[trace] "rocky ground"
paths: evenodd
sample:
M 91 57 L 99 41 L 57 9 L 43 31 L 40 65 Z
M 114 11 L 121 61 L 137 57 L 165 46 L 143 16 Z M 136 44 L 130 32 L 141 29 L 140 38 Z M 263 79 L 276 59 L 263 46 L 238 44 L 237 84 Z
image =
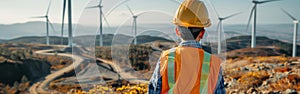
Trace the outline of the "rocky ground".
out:
M 279 94 L 296 94 L 300 93 L 300 57 L 294 58 L 283 56 L 246 56 L 241 55 L 233 58 L 228 58 L 226 63 L 223 65 L 224 71 L 224 75 L 226 90 L 228 94 L 236 94 L 234 93 L 243 94 L 250 94 L 248 93 L 257 94 L 274 94 L 272 93 Z

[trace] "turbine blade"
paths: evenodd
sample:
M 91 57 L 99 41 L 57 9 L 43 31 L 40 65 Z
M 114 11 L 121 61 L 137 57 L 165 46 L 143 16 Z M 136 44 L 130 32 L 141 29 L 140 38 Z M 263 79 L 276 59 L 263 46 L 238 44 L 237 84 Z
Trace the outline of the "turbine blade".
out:
M 126 5 L 132 16 L 134 16 L 134 13 L 133 12 L 128 5 Z
M 110 26 L 110 25 L 105 15 L 103 15 L 104 21 L 105 19 L 105 22 L 109 28 Z M 103 12 L 101 13 L 103 14 Z
M 294 17 L 289 13 L 285 10 L 281 8 L 281 10 L 293 20 L 295 20 L 293 21 L 298 20 Z
M 144 14 L 150 11 L 144 11 L 146 12 L 141 12 L 136 15 L 137 16 L 143 15 Z
M 168 0 L 173 2 L 179 4 L 180 4 L 182 3 L 178 0 Z
M 208 2 L 212 7 L 214 11 L 218 17 L 219 19 L 220 17 L 220 16 L 215 7 L 213 3 L 209 0 L 207 0 Z
M 271 2 L 278 1 L 282 1 L 280 0 L 267 0 L 265 1 L 261 1 L 257 3 L 260 4 Z
M 107 16 L 109 16 L 111 13 L 113 11 L 120 6 L 130 0 L 123 0 L 121 1 L 112 8 L 110 8 L 112 9 L 107 12 Z
M 135 23 L 133 19 L 132 23 L 131 34 L 134 35 L 134 23 Z
M 220 24 L 221 24 L 219 20 L 217 27 L 217 32 L 222 32 L 218 30 L 220 30 Z
M 44 16 L 36 16 L 34 17 L 29 17 L 32 18 L 47 18 Z
M 57 33 L 53 25 L 49 19 L 47 19 L 52 30 L 56 33 Z
M 103 2 L 103 0 L 100 0 L 99 2 L 99 6 L 101 6 Z
M 232 17 L 236 16 L 242 13 L 243 12 L 240 12 L 233 14 L 229 16 L 223 18 L 223 20 L 225 20 Z
M 46 15 L 47 16 L 49 12 L 51 6 L 52 0 L 50 0 L 47 10 Z
M 251 11 L 247 25 L 246 32 L 248 32 L 248 31 L 252 17 L 253 14 L 256 7 L 256 5 L 254 5 Z
M 93 6 L 89 7 L 86 7 L 86 9 L 95 8 L 99 8 L 99 6 Z

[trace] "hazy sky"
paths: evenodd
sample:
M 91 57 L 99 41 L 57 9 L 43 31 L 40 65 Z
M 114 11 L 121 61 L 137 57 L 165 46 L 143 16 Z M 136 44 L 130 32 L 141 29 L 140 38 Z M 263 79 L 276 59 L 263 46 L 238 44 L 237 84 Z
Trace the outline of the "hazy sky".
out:
M 160 23 L 171 22 L 173 15 L 177 9 L 178 5 L 170 0 L 129 0 L 128 2 L 112 11 L 110 15 L 106 15 L 110 25 L 119 25 L 125 23 L 130 23 L 131 17 L 125 5 L 129 5 L 135 13 L 152 10 L 157 12 L 147 13 L 143 14 L 140 18 L 140 23 Z M 0 0 L 0 24 L 5 24 L 22 23 L 30 21 L 44 21 L 44 19 L 35 19 L 29 18 L 35 16 L 41 16 L 45 15 L 48 4 L 50 0 Z M 289 12 L 295 17 L 300 19 L 300 0 L 283 0 L 259 5 L 258 10 L 258 23 L 262 24 L 277 23 L 291 23 L 291 21 L 279 8 L 283 8 Z M 246 24 L 249 16 L 252 5 L 251 0 L 210 0 L 215 6 L 220 15 L 225 16 L 232 14 L 232 13 L 243 12 L 243 14 L 237 16 L 224 22 L 224 24 Z M 72 0 L 73 4 L 73 17 L 75 23 L 93 25 L 97 25 L 98 17 L 98 9 L 85 9 L 85 7 L 93 5 L 97 5 L 98 0 Z M 52 5 L 50 9 L 49 16 L 50 20 L 54 23 L 61 23 L 62 0 L 52 0 Z M 104 6 L 104 12 L 106 13 L 113 8 L 116 4 L 123 0 L 104 0 L 103 4 Z M 211 19 L 216 23 L 216 15 L 212 8 L 208 3 L 207 0 L 204 0 L 210 12 Z

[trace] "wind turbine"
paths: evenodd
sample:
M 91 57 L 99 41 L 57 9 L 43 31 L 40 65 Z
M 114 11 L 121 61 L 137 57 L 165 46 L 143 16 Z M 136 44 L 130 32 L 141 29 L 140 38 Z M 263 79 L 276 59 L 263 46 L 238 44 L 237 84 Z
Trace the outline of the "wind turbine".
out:
M 143 14 L 147 12 L 142 12 L 135 15 L 129 6 L 127 4 L 127 7 L 131 14 L 133 18 L 132 29 L 133 27 L 134 37 L 134 45 L 138 44 L 137 43 L 137 36 L 136 38 L 137 32 L 137 18 Z
M 109 25 L 107 20 L 105 16 L 103 14 L 103 9 L 102 11 L 103 5 L 102 4 L 103 0 L 100 0 L 98 5 L 89 7 L 86 8 L 88 9 L 95 8 L 99 8 L 99 12 L 100 22 L 99 26 L 100 28 L 99 43 L 99 46 L 103 46 L 103 17 L 106 22 L 108 26 Z
M 68 45 L 69 47 L 73 47 L 73 39 L 72 24 L 72 2 L 71 1 L 73 0 L 68 0 Z
M 294 29 L 293 44 L 293 48 L 292 57 L 296 57 L 297 53 L 297 36 L 298 28 L 299 20 L 294 17 L 289 13 L 285 10 L 283 8 L 282 11 L 293 20 L 294 25 Z
M 213 3 L 208 0 L 209 2 L 212 6 L 217 16 L 219 21 L 218 24 L 217 28 L 218 34 L 218 52 L 216 53 L 220 54 L 221 52 L 221 36 L 222 38 L 221 33 L 224 32 L 223 29 L 224 31 L 223 26 L 223 21 L 235 16 L 238 16 L 236 15 L 241 14 L 241 12 L 233 14 L 230 15 L 225 17 L 221 17 L 217 11 Z
M 61 35 L 61 44 L 63 44 L 63 39 L 64 29 L 63 31 L 64 27 L 64 20 L 65 16 L 66 8 L 68 8 L 68 46 L 71 47 L 73 46 L 73 39 L 72 24 L 72 3 L 71 1 L 73 0 L 64 0 L 63 3 L 63 7 L 62 20 Z M 69 7 L 66 7 L 67 6 Z
M 248 30 L 250 22 L 252 18 L 252 16 L 254 16 L 253 19 L 252 28 L 251 43 L 251 48 L 255 48 L 256 46 L 256 27 L 257 23 L 256 25 L 257 19 L 257 5 L 267 3 L 277 1 L 281 1 L 279 0 L 272 0 L 260 1 L 252 0 L 253 5 L 253 9 L 252 7 L 251 11 L 247 27 L 246 31 Z
M 50 22 L 48 14 L 49 14 L 49 10 L 51 6 L 51 0 L 50 0 L 47 10 L 45 16 L 41 16 L 33 17 L 31 18 L 45 18 L 46 20 L 46 44 L 49 45 L 50 45 L 49 38 L 49 23 L 54 31 L 54 28 L 52 24 Z
M 221 33 L 224 32 L 223 25 L 223 21 L 235 16 L 241 13 L 240 11 L 240 13 L 236 13 L 225 17 L 220 17 L 218 14 L 218 18 L 219 22 L 217 27 L 218 33 L 218 54 L 222 53 L 221 52 L 221 36 L 222 38 Z

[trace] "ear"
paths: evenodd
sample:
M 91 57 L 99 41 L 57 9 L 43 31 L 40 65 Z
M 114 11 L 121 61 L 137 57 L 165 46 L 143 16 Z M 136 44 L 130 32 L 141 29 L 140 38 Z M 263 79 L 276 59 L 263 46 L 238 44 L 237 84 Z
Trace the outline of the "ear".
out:
M 205 33 L 205 29 L 203 29 L 199 34 L 197 38 L 198 39 L 202 39 Z
M 175 28 L 176 34 L 177 36 L 181 36 L 181 33 L 180 33 L 178 28 L 177 27 Z
M 201 31 L 199 35 L 201 36 L 198 36 L 202 39 L 205 33 L 205 30 Z

